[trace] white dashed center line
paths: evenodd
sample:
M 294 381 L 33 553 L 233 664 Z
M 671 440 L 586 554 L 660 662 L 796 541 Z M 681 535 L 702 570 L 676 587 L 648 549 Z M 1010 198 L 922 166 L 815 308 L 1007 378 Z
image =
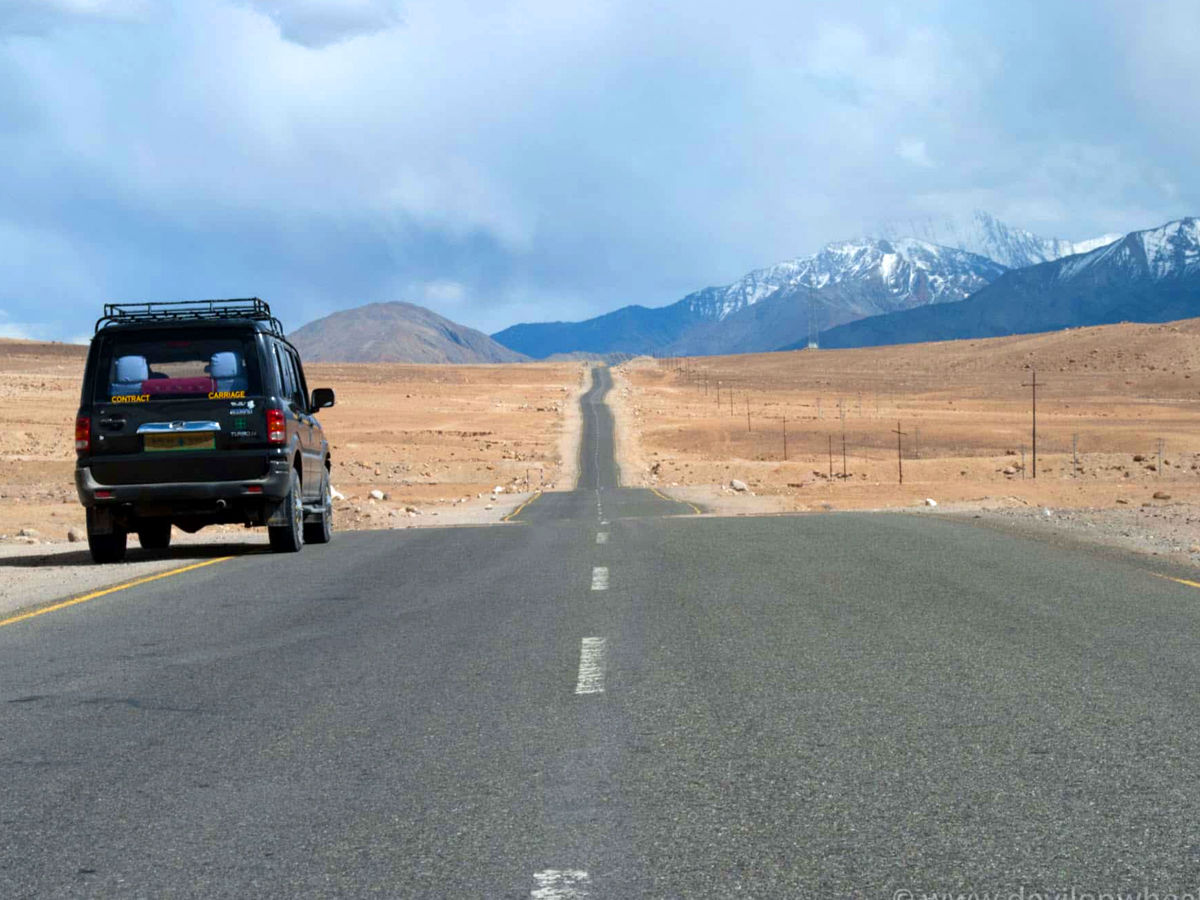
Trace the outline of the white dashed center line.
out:
M 581 640 L 580 660 L 575 694 L 579 695 L 604 693 L 605 660 L 606 654 L 606 639 L 602 637 L 588 637 Z
M 603 591 L 608 589 L 609 585 L 609 571 L 607 567 L 593 567 L 591 589 L 594 591 Z
M 596 536 L 596 544 L 606 544 L 608 541 L 609 534 L 606 532 L 598 532 Z
M 589 896 L 588 888 L 589 880 L 588 872 L 581 870 L 560 870 L 548 869 L 534 874 L 534 879 L 537 886 L 530 893 L 531 900 L 580 900 Z

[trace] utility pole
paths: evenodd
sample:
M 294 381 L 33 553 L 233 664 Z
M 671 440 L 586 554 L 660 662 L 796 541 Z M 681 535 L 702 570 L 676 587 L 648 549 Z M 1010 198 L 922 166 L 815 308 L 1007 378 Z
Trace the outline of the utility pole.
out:
M 902 450 L 902 437 L 907 434 L 901 430 L 901 423 L 897 420 L 897 427 L 894 431 L 897 435 L 898 473 L 899 471 L 899 483 L 903 485 Z
M 1157 476 L 1161 479 L 1163 468 L 1163 453 L 1165 442 L 1164 438 L 1157 438 Z
M 832 435 L 831 433 L 828 437 L 828 448 L 829 478 L 832 482 L 833 474 Z
M 733 392 L 731 388 L 729 392 L 730 412 L 731 416 L 735 415 L 734 406 L 734 401 Z
M 787 462 L 787 438 L 786 415 L 785 413 L 783 416 L 782 432 L 783 442 L 783 460 Z
M 842 476 L 844 480 L 847 475 L 846 446 L 846 436 L 845 431 L 846 409 L 844 404 L 841 409 L 841 440 L 843 469 Z
M 749 399 L 748 394 L 745 399 L 746 411 L 747 425 L 747 429 L 748 433 L 752 433 L 751 424 L 751 420 L 749 403 Z
M 1036 370 L 1032 369 L 1032 379 L 1030 383 L 1023 383 L 1022 386 L 1027 386 L 1031 387 L 1032 399 L 1032 477 L 1036 480 L 1037 474 L 1037 392 L 1039 387 L 1045 387 L 1044 383 L 1039 386 L 1036 376 Z
M 1072 438 L 1073 468 L 1073 477 L 1077 475 L 1079 471 L 1078 456 L 1077 451 L 1078 433 L 1073 433 Z

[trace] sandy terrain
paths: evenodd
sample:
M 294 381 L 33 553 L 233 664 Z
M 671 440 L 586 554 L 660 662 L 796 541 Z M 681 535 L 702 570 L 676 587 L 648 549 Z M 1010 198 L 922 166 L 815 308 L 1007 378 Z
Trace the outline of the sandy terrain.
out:
M 586 368 L 578 363 L 481 366 L 351 365 L 315 364 L 306 368 L 311 385 L 335 387 L 339 404 L 320 415 L 333 448 L 335 488 L 346 497 L 335 504 L 338 529 L 438 524 L 464 524 L 499 520 L 533 490 L 573 483 L 576 453 L 570 451 L 569 412 L 577 416 L 577 398 L 585 380 Z M 66 540 L 69 529 L 83 530 L 83 515 L 73 488 L 72 422 L 77 409 L 85 347 L 0 340 L 0 542 L 37 544 Z M 388 495 L 382 502 L 370 499 L 372 489 Z M 220 529 L 242 535 L 241 528 Z
M 1200 546 L 1195 511 L 1200 500 L 1200 319 L 1161 325 L 1121 325 L 998 339 L 838 351 L 811 351 L 666 361 L 641 358 L 617 367 L 614 407 L 627 432 L 619 447 L 624 484 L 651 486 L 726 512 L 737 510 L 913 509 L 932 498 L 943 511 L 1035 508 L 1113 510 L 1167 507 L 1180 511 L 1182 533 L 1171 546 Z M 1037 479 L 1033 478 L 1030 383 L 1035 368 L 1039 382 Z M 899 484 L 896 424 L 902 435 L 904 485 Z M 1156 528 L 1153 517 L 1137 514 L 1134 528 Z M 728 488 L 734 478 L 748 486 L 744 494 Z M 787 419 L 787 461 L 782 446 Z

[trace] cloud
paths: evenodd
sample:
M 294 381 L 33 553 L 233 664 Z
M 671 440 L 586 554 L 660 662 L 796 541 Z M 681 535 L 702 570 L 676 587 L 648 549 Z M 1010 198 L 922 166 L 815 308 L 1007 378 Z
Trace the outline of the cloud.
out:
M 907 138 L 901 140 L 896 151 L 899 157 L 915 165 L 923 167 L 930 167 L 934 165 L 928 155 L 925 141 L 917 139 Z
M 397 26 L 402 23 L 402 5 L 396 0 L 248 0 L 249 4 L 266 15 L 274 22 L 285 39 L 309 48 L 321 48 L 360 36 L 372 34 Z
M 146 20 L 152 12 L 150 0 L 0 0 L 0 35 L 9 34 L 37 35 L 46 33 L 57 27 L 77 23 L 120 22 L 141 22 Z
M 1164 17 L 1111 0 L 1082 21 L 1069 5 L 1018 0 L 1004 6 L 932 2 L 898 11 L 888 2 L 697 1 L 681 6 L 629 0 L 408 0 L 402 6 L 381 0 L 334 2 L 66 0 L 0 4 L 0 141 L 6 181 L 0 196 L 0 309 L 60 336 L 85 332 L 103 300 L 262 295 L 293 325 L 338 308 L 377 300 L 414 299 L 471 326 L 493 331 L 521 319 L 578 318 L 628 303 L 658 304 L 889 221 L 985 208 L 1016 225 L 1072 238 L 1149 226 L 1200 209 L 1200 127 L 1189 111 L 1200 74 L 1184 35 L 1200 28 L 1190 4 L 1171 1 Z
M 38 331 L 37 327 L 19 323 L 12 321 L 8 314 L 0 309 L 0 338 L 28 340 L 34 339 L 35 332 Z

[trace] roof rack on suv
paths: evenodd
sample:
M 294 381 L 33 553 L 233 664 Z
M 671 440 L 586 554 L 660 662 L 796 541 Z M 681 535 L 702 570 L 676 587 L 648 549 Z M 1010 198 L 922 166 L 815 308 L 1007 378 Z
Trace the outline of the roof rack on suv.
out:
M 285 337 L 283 326 L 279 320 L 272 315 L 268 303 L 258 298 L 239 299 L 126 303 L 110 303 L 104 305 L 104 315 L 96 322 L 95 332 L 110 324 L 136 324 L 169 323 L 186 321 L 236 319 L 268 322 L 271 332 L 281 338 Z

